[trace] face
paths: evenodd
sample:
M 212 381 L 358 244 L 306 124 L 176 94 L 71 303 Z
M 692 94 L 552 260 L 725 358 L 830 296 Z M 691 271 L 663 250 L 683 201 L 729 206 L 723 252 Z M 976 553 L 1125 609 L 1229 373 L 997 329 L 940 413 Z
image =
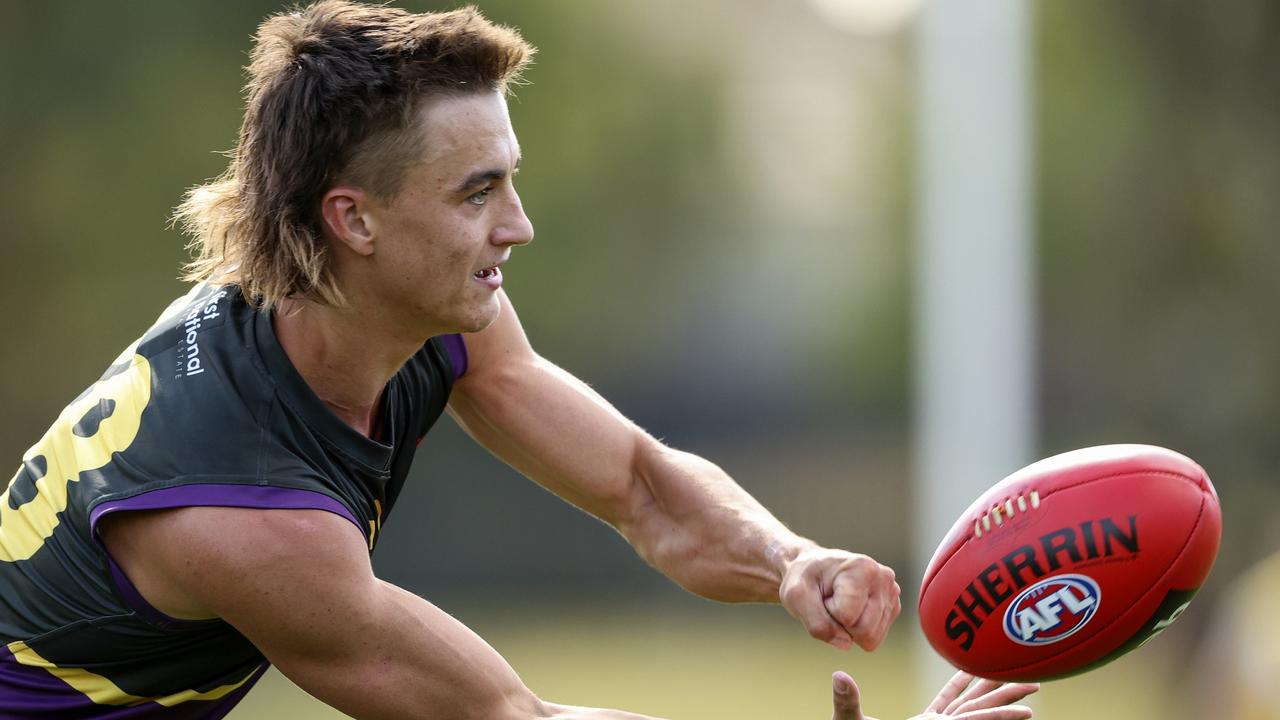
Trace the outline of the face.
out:
M 425 134 L 423 159 L 407 171 L 398 196 L 385 202 L 366 196 L 368 210 L 361 215 L 370 239 L 371 252 L 362 260 L 363 295 L 377 300 L 377 312 L 410 330 L 430 333 L 479 331 L 494 321 L 499 311 L 497 292 L 502 282 L 501 268 L 514 246 L 531 242 L 534 233 L 512 182 L 520 160 L 520 150 L 510 122 L 505 99 L 498 92 L 428 99 L 420 111 L 419 126 Z

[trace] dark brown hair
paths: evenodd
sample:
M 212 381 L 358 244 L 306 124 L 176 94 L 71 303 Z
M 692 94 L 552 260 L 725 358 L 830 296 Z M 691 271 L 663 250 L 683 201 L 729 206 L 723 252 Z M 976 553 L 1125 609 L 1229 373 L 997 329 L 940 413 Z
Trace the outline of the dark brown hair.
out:
M 422 133 L 414 121 L 419 101 L 427 95 L 508 91 L 535 52 L 515 30 L 493 24 L 472 7 L 444 13 L 413 14 L 398 8 L 328 0 L 268 18 L 259 27 L 247 72 L 245 116 L 229 168 L 216 180 L 190 190 L 174 217 L 192 237 L 193 260 L 185 267 L 184 280 L 239 284 L 247 299 L 267 309 L 289 295 L 300 295 L 327 304 L 343 304 L 327 260 L 327 247 L 320 229 L 319 202 L 326 190 L 340 182 L 351 182 L 386 199 L 394 197 L 410 164 L 422 155 Z

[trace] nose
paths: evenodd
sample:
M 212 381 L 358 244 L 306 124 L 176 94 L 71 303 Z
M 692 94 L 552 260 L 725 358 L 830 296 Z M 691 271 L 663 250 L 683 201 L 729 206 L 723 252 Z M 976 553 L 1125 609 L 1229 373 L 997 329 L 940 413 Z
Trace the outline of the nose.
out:
M 534 230 L 531 222 L 524 211 L 518 194 L 512 188 L 510 201 L 503 219 L 494 229 L 491 235 L 491 243 L 495 245 L 522 245 L 527 244 L 533 240 Z

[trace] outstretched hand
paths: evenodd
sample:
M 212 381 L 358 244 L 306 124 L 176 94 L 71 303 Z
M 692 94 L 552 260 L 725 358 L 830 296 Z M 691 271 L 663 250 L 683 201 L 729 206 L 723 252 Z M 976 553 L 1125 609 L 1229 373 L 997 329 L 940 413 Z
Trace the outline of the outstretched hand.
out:
M 909 720 L 1025 720 L 1032 717 L 1032 710 L 1026 706 L 1013 704 L 1038 690 L 1039 684 L 1013 683 L 1007 684 L 985 679 L 974 680 L 973 676 L 960 671 L 948 681 L 923 713 Z M 851 677 L 842 671 L 833 675 L 833 720 L 876 720 L 862 714 L 859 688 Z
M 893 570 L 865 555 L 824 548 L 813 547 L 800 553 L 788 564 L 780 589 L 780 599 L 785 609 L 805 626 L 811 636 L 846 651 L 855 644 L 869 652 L 880 645 L 900 611 L 900 586 L 896 583 Z

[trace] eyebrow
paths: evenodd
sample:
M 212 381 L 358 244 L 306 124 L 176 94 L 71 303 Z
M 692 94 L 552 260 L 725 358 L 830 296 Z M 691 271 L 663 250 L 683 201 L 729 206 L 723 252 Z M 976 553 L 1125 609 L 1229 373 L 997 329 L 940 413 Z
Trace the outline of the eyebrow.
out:
M 463 192 L 475 187 L 505 178 L 507 174 L 506 170 L 494 168 L 482 170 L 472 173 L 465 178 L 456 188 L 455 192 Z M 522 158 L 517 158 L 512 175 L 519 170 Z

